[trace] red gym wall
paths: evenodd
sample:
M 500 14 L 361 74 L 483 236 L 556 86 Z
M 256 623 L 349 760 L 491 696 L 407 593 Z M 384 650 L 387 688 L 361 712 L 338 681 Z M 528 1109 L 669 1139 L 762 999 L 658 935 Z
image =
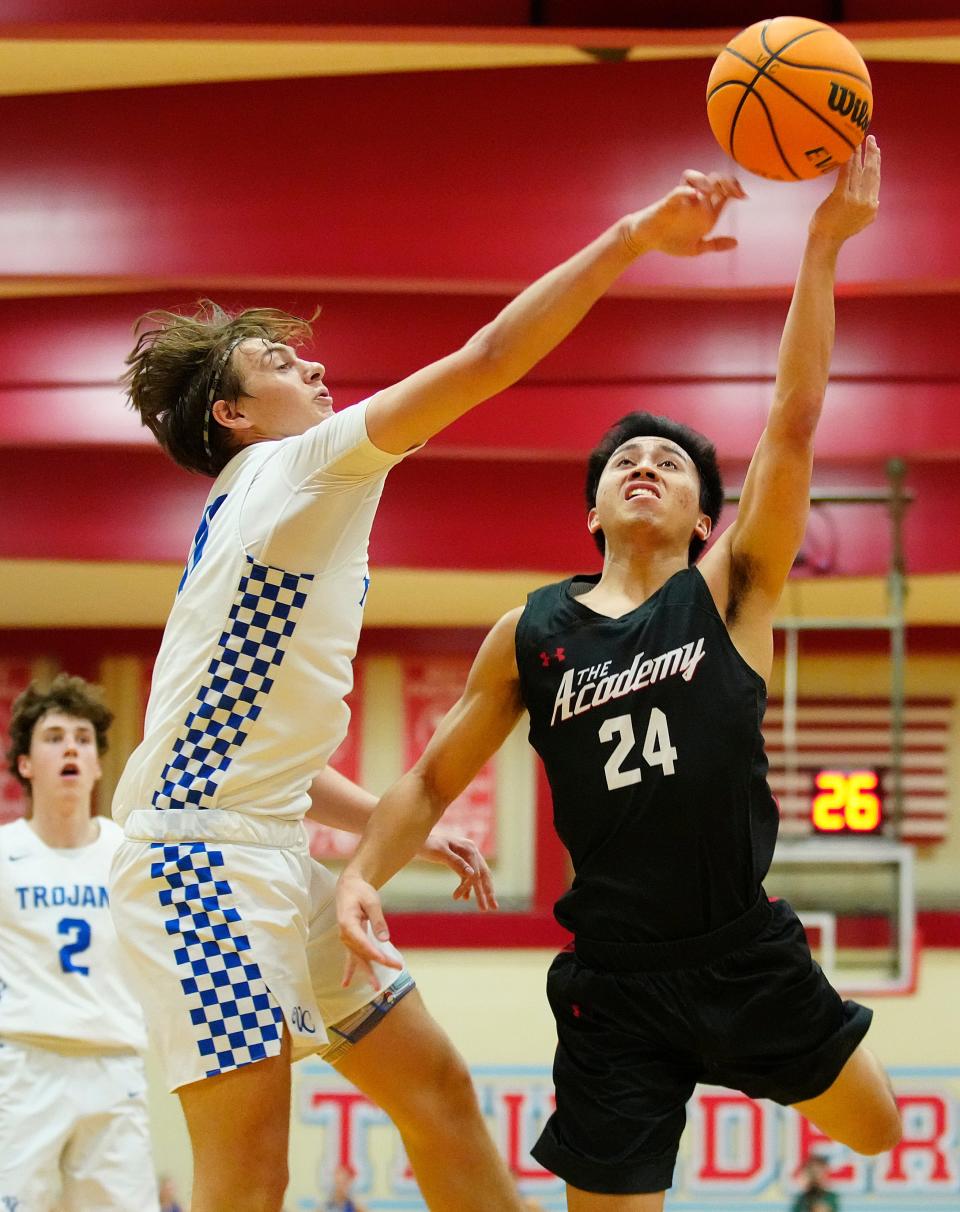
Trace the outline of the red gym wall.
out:
M 257 6 L 234 5 L 229 23 L 195 5 L 168 8 L 166 25 L 143 26 L 154 12 L 132 2 L 83 6 L 83 25 L 70 5 L 24 1 L 5 8 L 0 57 L 33 65 L 30 95 L 0 96 L 0 514 L 0 557 L 179 561 L 193 530 L 204 484 L 169 467 L 123 407 L 116 382 L 135 317 L 152 305 L 183 305 L 206 293 L 231 304 L 268 301 L 307 311 L 323 303 L 315 346 L 338 402 L 352 401 L 456 346 L 489 318 L 515 290 L 624 212 L 666 191 L 684 167 L 728 168 L 705 123 L 703 97 L 711 47 L 755 14 L 749 5 L 700 6 L 721 31 L 691 31 L 699 10 L 667 3 L 656 22 L 686 30 L 618 30 L 628 5 L 558 3 L 539 6 L 536 27 L 525 5 L 490 2 L 469 27 L 454 27 L 441 3 L 364 5 L 366 28 L 308 25 L 314 6 L 300 5 L 272 27 L 248 26 Z M 668 412 L 716 436 L 735 484 L 755 442 L 770 395 L 780 327 L 807 220 L 823 185 L 777 185 L 749 177 L 750 202 L 732 210 L 724 226 L 742 241 L 736 254 L 686 261 L 650 256 L 631 272 L 566 345 L 520 385 L 453 428 L 393 475 L 372 550 L 379 566 L 564 569 L 593 560 L 582 526 L 580 463 L 603 426 L 632 407 Z M 884 170 L 881 219 L 843 253 L 834 377 L 819 443 L 817 481 L 824 486 L 882 485 L 887 458 L 904 456 L 916 501 L 907 520 L 908 563 L 912 572 L 960 572 L 960 412 L 957 408 L 960 152 L 953 125 L 960 23 L 945 20 L 947 7 L 863 2 L 843 10 L 871 65 Z M 445 70 L 208 83 L 187 38 L 245 38 L 267 63 L 278 41 L 336 45 L 430 39 Z M 105 80 L 117 58 L 181 40 L 193 81 L 162 87 L 59 92 L 60 75 L 44 78 L 44 56 L 83 37 L 99 45 Z M 458 46 L 523 45 L 533 55 L 590 45 L 615 58 L 631 45 L 651 54 L 695 53 L 691 59 L 613 62 L 581 54 L 577 65 L 457 70 Z M 883 572 L 887 561 L 886 527 L 876 509 L 845 508 L 831 560 L 835 573 Z M 349 19 L 343 5 L 323 8 L 330 20 Z M 832 5 L 799 6 L 816 17 Z

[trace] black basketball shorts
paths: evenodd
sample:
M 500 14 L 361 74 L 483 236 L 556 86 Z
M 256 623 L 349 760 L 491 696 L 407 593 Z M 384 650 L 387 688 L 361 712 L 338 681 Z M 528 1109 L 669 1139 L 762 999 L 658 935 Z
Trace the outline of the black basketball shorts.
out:
M 547 993 L 559 1033 L 553 1073 L 558 1104 L 531 1153 L 538 1162 L 578 1189 L 607 1195 L 660 1192 L 670 1187 L 687 1104 L 697 1083 L 722 1086 L 787 1105 L 817 1097 L 831 1085 L 870 1027 L 872 1011 L 837 994 L 811 956 L 802 925 L 787 902 L 762 899 L 750 912 L 713 934 L 676 943 L 634 947 L 577 939 L 576 948 L 556 956 L 547 977 Z

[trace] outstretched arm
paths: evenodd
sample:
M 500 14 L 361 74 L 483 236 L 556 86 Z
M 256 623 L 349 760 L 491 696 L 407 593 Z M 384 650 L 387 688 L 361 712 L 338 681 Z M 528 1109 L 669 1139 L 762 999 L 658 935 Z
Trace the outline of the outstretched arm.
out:
M 367 936 L 366 925 L 371 922 L 377 938 L 384 942 L 389 936 L 376 890 L 412 858 L 448 805 L 461 793 L 508 736 L 522 711 L 514 644 L 519 609 L 504 616 L 487 636 L 470 671 L 463 695 L 445 717 L 418 762 L 388 790 L 373 813 L 355 855 L 341 875 L 337 890 L 337 908 L 340 936 L 350 953 L 345 984 L 359 963 L 372 976 L 370 961 L 396 966 Z
M 737 519 L 703 560 L 701 568 L 729 624 L 769 623 L 801 542 L 807 518 L 815 433 L 825 396 L 834 341 L 834 284 L 838 253 L 844 242 L 870 224 L 877 213 L 880 178 L 880 153 L 873 136 L 869 136 L 861 158 L 859 151 L 839 171 L 834 189 L 814 213 L 780 347 L 774 397 L 767 422 L 746 476 Z
M 516 382 L 565 337 L 630 264 L 646 252 L 659 251 L 682 257 L 733 248 L 737 242 L 729 237 L 708 237 L 728 200 L 745 196 L 733 179 L 687 171 L 680 186 L 654 204 L 619 221 L 581 251 L 524 290 L 494 320 L 473 336 L 461 349 L 378 394 L 369 403 L 366 416 L 368 435 L 375 445 L 386 452 L 401 453 L 427 440 L 473 407 Z

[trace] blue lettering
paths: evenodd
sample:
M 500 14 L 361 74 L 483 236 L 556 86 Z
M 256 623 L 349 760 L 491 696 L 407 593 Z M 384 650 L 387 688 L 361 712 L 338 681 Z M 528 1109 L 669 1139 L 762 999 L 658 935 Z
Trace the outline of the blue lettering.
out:
M 59 955 L 62 971 L 67 972 L 73 972 L 83 975 L 89 975 L 89 967 L 76 964 L 74 960 L 75 956 L 89 947 L 92 935 L 90 923 L 84 919 L 76 918 L 63 918 L 58 922 L 57 929 L 59 934 L 66 935 L 74 934 L 73 939 L 60 948 Z
M 20 909 L 25 910 L 32 905 L 34 909 L 66 906 L 71 906 L 109 909 L 109 892 L 107 887 L 102 885 L 96 886 L 75 884 L 71 886 L 55 885 L 49 887 L 40 885 L 15 887 L 13 891 L 17 897 Z
M 309 1010 L 297 1006 L 292 1009 L 291 1015 L 294 1025 L 297 1029 L 306 1033 L 313 1034 L 317 1031 L 314 1024 Z

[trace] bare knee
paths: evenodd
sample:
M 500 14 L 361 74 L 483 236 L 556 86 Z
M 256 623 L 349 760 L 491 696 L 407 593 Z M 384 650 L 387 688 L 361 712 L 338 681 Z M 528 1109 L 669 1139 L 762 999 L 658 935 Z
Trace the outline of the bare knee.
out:
M 871 1156 L 886 1152 L 896 1147 L 902 1139 L 902 1119 L 895 1100 L 891 1097 L 889 1105 L 881 1110 L 860 1120 L 848 1134 L 843 1142 L 858 1153 Z
M 433 1101 L 448 1109 L 451 1115 L 471 1113 L 479 1109 L 475 1090 L 470 1072 L 462 1056 L 451 1046 L 438 1056 L 431 1073 L 430 1093 Z
M 289 1179 L 288 1169 L 284 1164 L 278 1171 L 270 1174 L 259 1174 L 255 1186 L 250 1185 L 248 1176 L 244 1175 L 243 1190 L 239 1197 L 243 1202 L 238 1205 L 236 1195 L 229 1211 L 234 1212 L 239 1208 L 253 1212 L 282 1212 L 283 1202 Z
M 226 1166 L 213 1163 L 208 1159 L 198 1158 L 195 1165 L 192 1207 L 194 1212 L 281 1212 L 289 1177 L 286 1160 L 274 1157 L 269 1149 L 262 1160 L 254 1149 L 242 1165 Z
M 465 1059 L 452 1044 L 441 1055 L 442 1074 L 443 1080 L 451 1089 L 453 1093 L 459 1093 L 465 1096 L 468 1091 L 472 1101 L 474 1097 L 474 1088 L 472 1075 Z
M 473 1118 L 480 1120 L 480 1110 L 471 1075 L 465 1062 L 452 1045 L 433 1058 L 423 1074 L 417 1089 L 399 1112 L 396 1122 L 404 1133 L 424 1130 L 433 1138 L 446 1127 L 456 1133 L 462 1132 L 465 1124 Z
M 258 1165 L 245 1164 L 237 1178 L 244 1191 L 252 1190 L 265 1208 L 281 1208 L 289 1180 L 289 1172 L 286 1158 L 282 1159 L 271 1159 Z
M 861 1152 L 872 1155 L 886 1152 L 896 1147 L 902 1139 L 903 1134 L 902 1119 L 895 1109 L 876 1129 L 866 1143 L 867 1147 L 861 1148 Z

